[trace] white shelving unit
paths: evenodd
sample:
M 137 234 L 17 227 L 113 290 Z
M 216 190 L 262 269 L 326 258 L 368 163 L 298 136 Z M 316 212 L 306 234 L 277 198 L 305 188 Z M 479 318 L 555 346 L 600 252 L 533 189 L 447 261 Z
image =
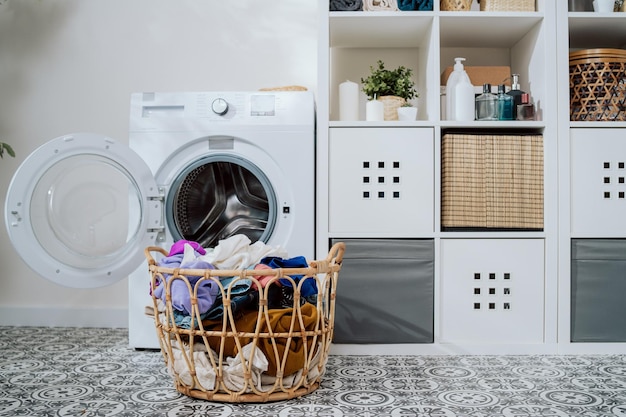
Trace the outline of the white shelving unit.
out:
M 625 47 L 626 33 L 626 14 L 568 13 L 566 1 L 537 0 L 536 12 L 479 12 L 477 4 L 468 12 L 439 11 L 439 2 L 434 0 L 434 10 L 425 12 L 328 12 L 328 1 L 320 0 L 320 16 L 317 145 L 317 243 L 318 257 L 326 253 L 330 239 L 388 238 L 433 240 L 434 246 L 434 282 L 433 343 L 389 345 L 335 345 L 334 350 L 343 353 L 397 352 L 402 353 L 552 353 L 563 351 L 623 351 L 624 344 L 576 344 L 570 342 L 570 247 L 572 239 L 570 205 L 570 129 L 625 128 L 626 123 L 569 122 L 569 79 L 568 54 L 570 50 L 594 47 Z M 542 231 L 443 231 L 441 225 L 441 144 L 444 133 L 458 130 L 479 134 L 497 132 L 540 133 L 544 140 L 544 227 Z M 446 67 L 453 65 L 455 56 L 464 56 L 468 66 L 510 66 L 512 71 L 520 74 L 521 89 L 530 93 L 537 107 L 537 120 L 530 122 L 453 122 L 441 119 L 440 75 Z M 413 69 L 418 92 L 418 119 L 414 122 L 364 122 L 366 97 L 360 93 L 360 121 L 351 122 L 339 121 L 338 85 L 345 80 L 360 82 L 379 58 L 390 68 L 403 65 Z M 357 164 L 369 150 L 388 159 L 423 167 L 422 171 L 405 173 L 420 176 L 418 183 L 412 186 L 410 176 L 402 180 L 403 187 L 420 193 L 381 203 L 379 212 L 375 200 L 364 203 L 344 197 L 348 191 L 356 187 L 348 178 L 361 176 Z M 520 279 L 509 282 L 468 283 L 466 277 L 481 271 L 488 275 L 489 268 Z M 489 307 L 492 298 L 498 307 L 494 310 L 471 311 L 475 301 Z M 426 205 L 415 211 L 416 219 L 408 219 L 407 214 L 415 204 Z M 353 162 L 347 145 L 359 148 Z M 463 253 L 480 254 L 480 260 L 462 257 Z M 465 293 L 451 290 L 467 287 Z
M 592 122 L 570 121 L 569 106 L 569 53 L 577 50 L 600 48 L 613 48 L 626 49 L 626 13 L 567 12 L 567 4 L 557 4 L 557 76 L 559 104 L 558 108 L 559 150 L 558 158 L 559 186 L 559 264 L 558 331 L 559 351 L 566 353 L 623 353 L 626 348 L 626 342 L 573 342 L 573 313 L 576 307 L 572 305 L 573 278 L 572 257 L 572 242 L 578 239 L 606 239 L 618 241 L 626 238 L 626 223 L 623 219 L 623 210 L 616 206 L 621 206 L 619 177 L 624 178 L 618 169 L 604 169 L 604 162 L 611 162 L 626 158 L 625 142 L 626 122 Z M 605 321 L 622 327 L 623 317 L 612 317 L 608 314 Z M 608 293 L 617 291 L 599 280 L 596 287 L 604 286 Z M 600 311 L 606 308 L 605 302 L 600 301 Z M 606 191 L 611 192 L 610 198 L 603 198 Z M 605 178 L 609 178 L 610 184 L 604 184 Z

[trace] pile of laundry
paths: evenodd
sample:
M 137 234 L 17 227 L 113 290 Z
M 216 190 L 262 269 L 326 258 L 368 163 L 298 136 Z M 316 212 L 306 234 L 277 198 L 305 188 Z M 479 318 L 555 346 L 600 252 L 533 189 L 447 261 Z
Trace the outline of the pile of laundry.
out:
M 273 247 L 259 241 L 252 244 L 247 236 L 239 234 L 222 240 L 213 248 L 205 249 L 196 242 L 180 240 L 173 244 L 167 256 L 158 261 L 158 267 L 188 269 L 216 269 L 229 270 L 252 269 L 257 270 L 281 268 L 307 268 L 308 264 L 304 255 L 288 258 L 285 250 L 279 246 Z M 220 320 L 224 312 L 223 299 L 224 293 L 216 282 L 211 280 L 201 280 L 202 276 L 190 275 L 186 277 L 191 287 L 191 291 L 184 280 L 165 276 L 166 282 L 158 284 L 153 293 L 164 304 L 166 300 L 165 288 L 171 279 L 170 294 L 175 321 L 178 327 L 189 328 L 192 324 L 191 318 L 193 314 L 191 302 L 192 294 L 196 293 L 199 318 L 203 320 Z M 256 310 L 259 299 L 258 283 L 263 289 L 274 276 L 260 275 L 253 277 L 255 281 L 236 276 L 226 277 L 220 280 L 221 287 L 226 291 L 230 288 L 230 308 L 234 315 L 238 315 L 249 309 Z M 270 309 L 293 307 L 293 290 L 292 279 L 296 284 L 302 279 L 302 275 L 293 275 L 290 279 L 282 278 L 268 288 L 268 304 Z M 317 286 L 315 280 L 311 278 L 302 282 L 300 303 L 310 302 L 316 304 Z
M 312 368 L 316 368 L 319 352 L 318 346 L 313 346 L 314 337 L 300 337 L 304 332 L 319 329 L 317 300 L 318 290 L 315 276 L 293 275 L 278 278 L 274 275 L 253 275 L 248 279 L 234 272 L 244 270 L 261 270 L 285 268 L 308 268 L 309 264 L 303 256 L 288 258 L 284 248 L 269 246 L 262 242 L 252 243 L 246 235 L 236 235 L 220 241 L 214 248 L 204 248 L 196 242 L 181 240 L 173 244 L 167 256 L 157 261 L 159 267 L 177 269 L 216 269 L 234 271 L 232 276 L 206 278 L 201 275 L 185 275 L 184 279 L 177 275 L 162 274 L 163 278 L 151 291 L 158 304 L 159 320 L 172 332 L 184 336 L 188 329 L 204 329 L 204 337 L 182 338 L 171 337 L 166 342 L 170 350 L 168 364 L 169 371 L 186 384 L 192 384 L 193 374 L 205 389 L 214 389 L 216 375 L 223 375 L 222 380 L 228 389 L 269 389 L 278 377 L 282 385 L 288 384 L 286 377 L 291 376 L 297 384 L 303 371 L 308 380 L 317 375 Z M 258 337 L 259 334 L 288 334 L 295 335 L 277 343 L 274 337 Z M 252 372 L 251 379 L 246 382 L 241 371 L 247 368 Z M 266 296 L 267 310 L 262 311 L 261 294 Z M 294 300 L 294 285 L 299 288 L 300 299 Z M 215 362 L 217 357 L 225 359 L 224 363 Z M 226 314 L 226 305 L 233 315 Z M 167 300 L 172 307 L 166 309 Z M 196 369 L 188 369 L 191 364 Z M 225 332 L 232 336 L 225 337 Z

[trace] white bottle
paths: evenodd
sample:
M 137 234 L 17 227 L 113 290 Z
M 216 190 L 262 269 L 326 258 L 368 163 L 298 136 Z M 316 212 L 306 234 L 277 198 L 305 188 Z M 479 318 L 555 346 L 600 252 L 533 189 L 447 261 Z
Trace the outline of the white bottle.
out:
M 446 112 L 448 120 L 461 121 L 473 121 L 475 117 L 475 99 L 474 88 L 464 68 L 463 62 L 466 58 L 455 58 L 454 70 L 449 77 L 446 86 Z

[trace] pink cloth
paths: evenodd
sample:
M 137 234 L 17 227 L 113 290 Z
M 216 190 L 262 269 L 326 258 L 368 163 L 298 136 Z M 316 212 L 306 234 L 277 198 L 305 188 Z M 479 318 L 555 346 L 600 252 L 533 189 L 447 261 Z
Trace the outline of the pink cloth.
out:
M 275 275 L 260 275 L 258 276 L 254 276 L 253 278 L 257 279 L 259 282 L 262 288 L 265 288 L 267 284 L 271 279 L 275 278 Z M 264 264 L 257 264 L 254 268 L 254 270 L 273 269 L 269 266 Z M 274 284 L 274 285 L 281 286 L 280 282 L 278 279 Z M 256 290 L 257 289 L 256 285 L 253 281 L 252 288 Z
M 178 254 L 184 253 L 184 244 L 186 243 L 190 245 L 197 253 L 201 255 L 205 255 L 206 251 L 201 245 L 196 242 L 185 240 L 179 240 L 173 244 L 168 255 L 168 256 L 172 256 Z

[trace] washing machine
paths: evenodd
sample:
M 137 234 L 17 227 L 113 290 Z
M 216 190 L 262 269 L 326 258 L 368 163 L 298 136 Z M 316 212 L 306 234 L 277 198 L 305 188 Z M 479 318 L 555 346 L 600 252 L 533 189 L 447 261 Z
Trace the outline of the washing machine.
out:
M 221 240 L 241 233 L 256 241 L 284 248 L 290 256 L 314 257 L 315 123 L 314 97 L 310 92 L 275 91 L 271 92 L 190 92 L 136 93 L 131 96 L 129 144 L 125 145 L 111 138 L 91 133 L 69 134 L 49 141 L 29 155 L 16 172 L 10 184 L 5 205 L 5 221 L 12 244 L 27 264 L 41 276 L 62 285 L 79 288 L 103 287 L 129 276 L 129 346 L 136 348 L 159 348 L 153 319 L 145 314 L 145 307 L 151 304 L 144 248 L 151 245 L 168 248 L 179 239 L 194 240 L 206 247 L 214 247 Z

